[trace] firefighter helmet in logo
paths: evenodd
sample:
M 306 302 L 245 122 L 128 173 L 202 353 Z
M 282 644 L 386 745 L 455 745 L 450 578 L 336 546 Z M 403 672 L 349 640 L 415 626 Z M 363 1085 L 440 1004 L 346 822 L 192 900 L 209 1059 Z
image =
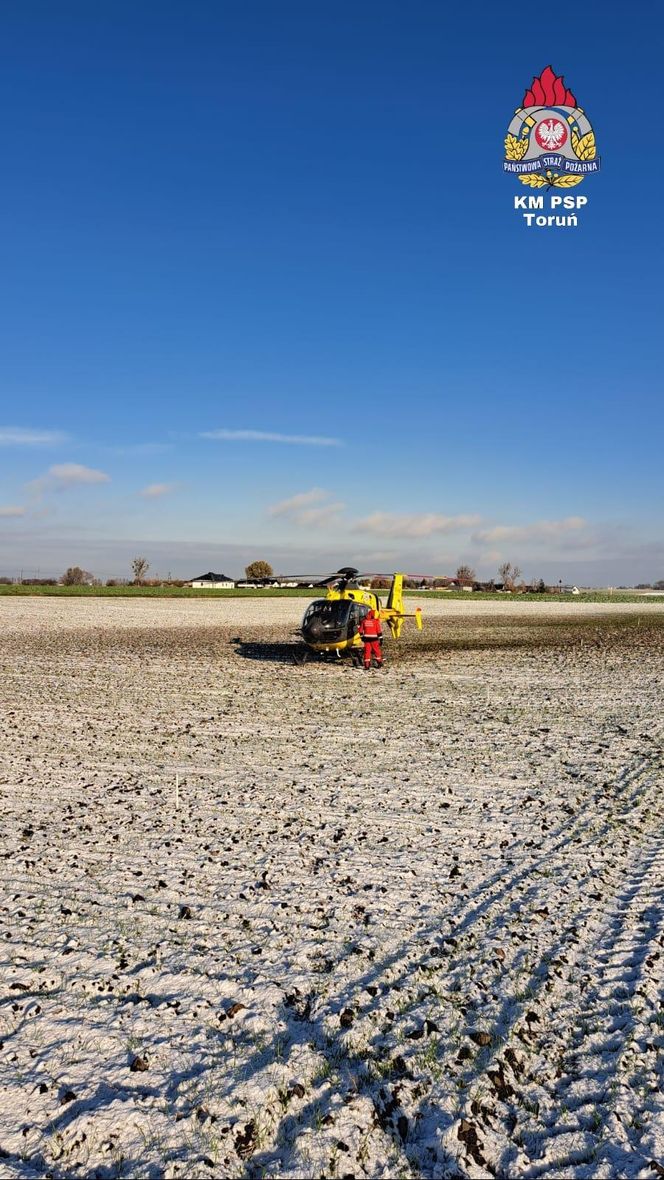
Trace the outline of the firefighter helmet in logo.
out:
M 578 105 L 574 94 L 565 86 L 563 77 L 556 75 L 551 66 L 547 66 L 526 92 L 521 106 L 516 110 L 505 138 L 505 151 L 504 170 L 515 174 L 522 184 L 535 188 L 551 187 L 570 188 L 580 183 L 586 174 L 600 171 L 600 159 L 597 155 L 594 131 L 584 111 Z

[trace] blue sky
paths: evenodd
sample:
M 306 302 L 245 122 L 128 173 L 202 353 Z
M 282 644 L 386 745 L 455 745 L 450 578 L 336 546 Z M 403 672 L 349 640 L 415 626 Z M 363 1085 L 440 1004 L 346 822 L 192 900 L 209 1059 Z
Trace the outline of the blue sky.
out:
M 488 4 L 251 2 L 144 3 L 20 0 L 0 15 L 0 89 L 3 174 L 0 227 L 0 572 L 83 564 L 102 576 L 127 573 L 130 557 L 144 551 L 156 572 L 193 575 L 210 566 L 238 574 L 247 559 L 265 556 L 281 569 L 346 564 L 450 573 L 464 559 L 488 576 L 506 558 L 530 575 L 604 585 L 664 577 L 661 460 L 661 222 L 654 208 L 663 166 L 656 142 L 664 17 L 656 3 L 560 3 L 551 8 Z M 577 188 L 589 199 L 577 228 L 527 229 L 512 202 L 526 190 L 502 171 L 503 136 L 526 88 L 549 62 L 564 77 L 595 128 L 603 170 Z

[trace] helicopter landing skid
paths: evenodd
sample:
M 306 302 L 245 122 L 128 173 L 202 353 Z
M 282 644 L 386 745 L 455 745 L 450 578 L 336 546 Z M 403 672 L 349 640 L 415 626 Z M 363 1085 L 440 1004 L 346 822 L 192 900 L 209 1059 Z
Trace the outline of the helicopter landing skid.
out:
M 361 650 L 349 653 L 336 649 L 329 651 L 313 651 L 304 644 L 295 648 L 292 658 L 294 666 L 301 667 L 317 659 L 321 662 L 339 664 L 346 664 L 348 657 L 353 667 L 361 667 L 363 663 L 363 655 Z

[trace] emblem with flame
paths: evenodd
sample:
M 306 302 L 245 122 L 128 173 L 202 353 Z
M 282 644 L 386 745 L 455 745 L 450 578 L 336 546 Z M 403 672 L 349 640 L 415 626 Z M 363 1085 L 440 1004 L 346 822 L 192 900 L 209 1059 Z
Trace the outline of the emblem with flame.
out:
M 516 174 L 521 183 L 533 188 L 555 187 L 570 188 L 580 183 L 586 174 L 600 171 L 600 159 L 597 155 L 594 131 L 584 111 L 578 105 L 574 94 L 566 87 L 562 76 L 557 76 L 549 64 L 526 92 L 521 107 L 516 110 L 505 138 L 505 151 L 504 170 Z

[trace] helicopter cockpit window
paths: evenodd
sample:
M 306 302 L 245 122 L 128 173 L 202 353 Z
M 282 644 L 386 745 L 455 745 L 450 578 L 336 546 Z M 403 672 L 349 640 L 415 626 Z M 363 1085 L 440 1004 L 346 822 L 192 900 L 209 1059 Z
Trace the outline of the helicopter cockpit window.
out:
M 305 614 L 303 626 L 305 626 L 314 619 L 325 628 L 339 627 L 345 624 L 348 614 L 350 603 L 345 600 L 317 600 L 310 605 Z
M 347 604 L 342 601 L 334 601 L 330 602 L 325 602 L 321 608 L 320 613 L 320 617 L 323 622 L 337 625 L 342 617 L 346 614 L 347 608 Z
M 310 620 L 313 616 L 318 614 L 321 608 L 324 604 L 324 600 L 318 600 L 311 603 L 306 610 L 304 617 L 304 623 Z

